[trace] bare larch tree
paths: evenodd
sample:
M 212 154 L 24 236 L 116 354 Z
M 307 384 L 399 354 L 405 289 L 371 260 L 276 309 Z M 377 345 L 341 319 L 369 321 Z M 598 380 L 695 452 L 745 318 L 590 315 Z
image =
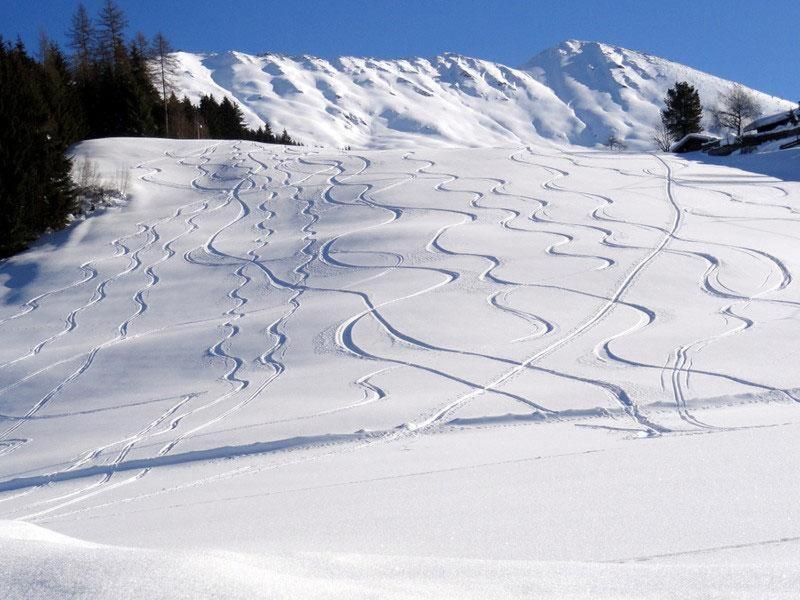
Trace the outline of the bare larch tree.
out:
M 121 62 L 125 61 L 127 56 L 125 46 L 125 33 L 128 23 L 124 13 L 113 0 L 106 0 L 99 13 L 99 25 L 97 38 L 98 48 L 101 58 L 115 70 Z
M 653 131 L 651 137 L 652 140 L 658 149 L 664 152 L 669 151 L 673 140 L 669 131 L 663 123 L 659 122 Z
M 72 18 L 71 28 L 68 33 L 69 39 L 69 44 L 72 51 L 72 58 L 74 67 L 81 77 L 87 74 L 92 57 L 95 42 L 96 34 L 93 24 L 84 5 L 81 2 Z
M 169 138 L 169 120 L 168 99 L 173 90 L 173 80 L 177 71 L 178 63 L 173 54 L 174 49 L 164 35 L 160 31 L 154 37 L 151 49 L 151 62 L 152 72 L 161 96 L 163 104 L 164 116 L 164 135 Z
M 737 136 L 741 136 L 743 127 L 750 121 L 761 115 L 761 107 L 755 96 L 744 89 L 739 84 L 734 84 L 727 93 L 722 93 L 718 100 L 718 106 L 713 112 L 714 121 L 717 126 L 734 131 Z
M 627 146 L 622 140 L 616 133 L 611 133 L 604 144 L 612 151 L 622 151 L 627 149 Z

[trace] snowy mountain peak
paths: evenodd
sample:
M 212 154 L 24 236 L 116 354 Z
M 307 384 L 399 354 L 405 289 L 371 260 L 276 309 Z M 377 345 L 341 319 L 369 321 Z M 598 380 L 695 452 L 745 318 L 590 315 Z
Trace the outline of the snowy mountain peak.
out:
M 593 41 L 573 39 L 563 41 L 549 49 L 548 49 L 543 52 L 558 52 L 564 54 L 575 54 L 583 52 L 585 48 L 592 47 L 601 49 L 606 48 L 610 48 L 608 45 Z
M 568 40 L 540 53 L 519 69 L 449 51 L 432 58 L 387 59 L 345 56 L 329 60 L 309 55 L 293 56 L 271 53 L 256 56 L 234 51 L 218 54 L 176 53 L 181 65 L 179 86 L 196 102 L 203 93 L 229 97 L 240 104 L 247 120 L 255 127 L 268 120 L 275 130 L 288 129 L 295 138 L 307 144 L 377 148 L 420 146 L 497 146 L 547 141 L 596 146 L 613 134 L 627 141 L 632 148 L 648 148 L 666 89 L 677 80 L 688 80 L 697 87 L 706 106 L 713 106 L 718 95 L 733 83 L 654 56 L 598 42 Z M 766 112 L 786 110 L 792 103 L 754 91 Z
M 660 109 L 667 89 L 677 81 L 687 81 L 696 87 L 706 109 L 714 108 L 720 95 L 730 89 L 734 83 L 693 68 L 645 53 L 599 42 L 568 40 L 537 55 L 524 65 L 523 69 L 552 89 L 561 100 L 567 103 L 581 121 L 588 125 L 577 142 L 590 145 L 612 134 L 627 140 L 634 148 L 648 145 L 651 127 L 658 122 Z M 766 113 L 784 110 L 791 106 L 791 102 L 750 89 Z M 705 127 L 712 128 L 710 120 Z
M 521 68 L 526 70 L 538 68 L 546 61 L 555 61 L 565 67 L 575 65 L 591 69 L 603 66 L 614 68 L 624 68 L 627 63 L 642 61 L 653 64 L 673 65 L 674 68 L 695 71 L 694 69 L 645 53 L 601 42 L 571 39 L 562 42 L 541 52 L 524 64 Z

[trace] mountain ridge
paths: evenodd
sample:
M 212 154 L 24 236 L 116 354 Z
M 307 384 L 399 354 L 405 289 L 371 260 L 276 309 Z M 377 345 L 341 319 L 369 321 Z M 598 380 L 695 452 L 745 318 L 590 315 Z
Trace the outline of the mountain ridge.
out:
M 376 149 L 412 146 L 460 146 L 473 147 L 550 142 L 595 147 L 614 134 L 636 150 L 651 147 L 651 130 L 656 124 L 665 91 L 676 79 L 687 80 L 696 85 L 707 109 L 734 82 L 646 53 L 599 42 L 567 40 L 532 57 L 518 68 L 449 51 L 430 58 L 414 57 L 394 59 L 348 56 L 325 59 L 308 54 L 293 56 L 270 52 L 254 55 L 236 51 L 203 54 L 180 52 L 175 54 L 180 66 L 176 84 L 195 102 L 204 94 L 226 95 L 239 103 L 250 126 L 259 126 L 267 119 L 276 131 L 285 128 L 302 143 L 337 147 L 348 146 Z M 767 113 L 787 109 L 793 103 L 743 86 L 755 95 Z

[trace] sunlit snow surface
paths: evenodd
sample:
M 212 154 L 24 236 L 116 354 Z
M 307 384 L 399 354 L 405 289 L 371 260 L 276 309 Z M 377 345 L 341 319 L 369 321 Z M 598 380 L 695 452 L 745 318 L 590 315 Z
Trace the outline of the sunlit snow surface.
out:
M 792 597 L 800 585 L 800 520 L 797 448 L 800 441 L 800 319 L 800 182 L 765 175 L 763 156 L 738 159 L 750 172 L 666 155 L 601 153 L 563 147 L 341 152 L 230 142 L 115 139 L 82 143 L 77 152 L 94 159 L 111 180 L 119 169 L 131 168 L 129 205 L 92 216 L 0 265 L 0 525 L 0 585 L 14 597 L 395 597 L 399 598 L 612 597 Z M 768 163 L 795 173 L 800 154 L 785 151 Z
M 602 43 L 570 40 L 540 53 L 519 68 L 451 53 L 431 58 L 386 59 L 345 57 L 328 60 L 312 56 L 254 55 L 234 51 L 220 54 L 177 53 L 176 87 L 197 103 L 202 95 L 227 96 L 241 107 L 247 122 L 256 128 L 267 119 L 278 134 L 285 127 L 292 136 L 308 145 L 381 149 L 456 146 L 483 147 L 549 141 L 595 146 L 605 144 L 611 134 L 635 149 L 647 150 L 655 147 L 652 137 L 668 89 L 680 80 L 695 85 L 707 114 L 702 127 L 714 130 L 712 111 L 718 105 L 720 95 L 729 92 L 733 82 L 652 55 Z M 797 104 L 745 87 L 766 114 L 788 110 Z

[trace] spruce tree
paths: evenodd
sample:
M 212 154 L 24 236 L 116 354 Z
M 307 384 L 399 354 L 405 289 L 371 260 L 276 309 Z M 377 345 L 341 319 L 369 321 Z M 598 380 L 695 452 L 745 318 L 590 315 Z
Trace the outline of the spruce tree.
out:
M 59 139 L 65 143 L 70 144 L 84 138 L 86 132 L 83 112 L 78 94 L 66 58 L 58 46 L 49 41 L 42 51 L 42 58 L 41 65 L 44 78 L 43 83 L 44 95 L 49 108 L 48 120 L 55 129 Z
M 177 137 L 185 139 L 198 138 L 205 136 L 205 126 L 200 117 L 199 108 L 195 107 L 185 95 L 180 101 L 176 111 L 175 120 L 178 124 L 176 133 Z
M 210 138 L 217 138 L 217 132 L 220 131 L 219 120 L 219 105 L 212 95 L 205 95 L 200 99 L 199 110 L 199 114 L 206 126 L 206 136 Z
M 127 114 L 126 135 L 147 136 L 156 135 L 157 129 L 154 117 L 156 110 L 160 103 L 159 95 L 151 79 L 147 62 L 147 57 L 139 52 L 135 44 L 132 44 L 127 58 L 125 78 L 122 83 L 126 101 Z
M 70 177 L 71 164 L 65 153 L 67 141 L 61 138 L 61 125 L 51 116 L 52 105 L 62 101 L 49 95 L 62 93 L 53 87 L 43 66 L 29 57 L 21 41 L 11 48 L 0 38 L 0 120 L 4 125 L 0 129 L 0 258 L 23 248 L 48 228 L 61 228 L 74 204 L 74 192 Z
M 245 139 L 248 135 L 248 130 L 244 121 L 244 116 L 238 105 L 225 96 L 219 106 L 219 129 L 218 134 L 221 139 Z
M 661 120 L 673 140 L 678 140 L 691 133 L 701 132 L 702 107 L 698 93 L 692 85 L 685 82 L 676 82 L 675 86 L 667 91 L 667 95 L 665 99 L 665 107 L 661 112 Z
M 278 139 L 276 143 L 287 145 L 295 145 L 294 141 L 289 135 L 286 129 L 283 129 L 282 133 Z
M 269 121 L 264 120 L 264 129 L 263 127 L 264 135 L 264 139 L 260 141 L 267 143 L 275 143 L 275 137 L 272 131 Z

